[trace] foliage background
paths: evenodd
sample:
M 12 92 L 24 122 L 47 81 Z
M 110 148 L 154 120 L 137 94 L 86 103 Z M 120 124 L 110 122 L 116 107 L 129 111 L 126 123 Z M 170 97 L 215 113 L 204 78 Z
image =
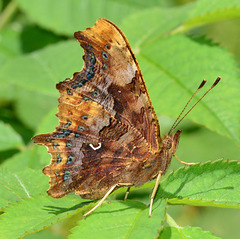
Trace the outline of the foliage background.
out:
M 35 190 L 43 187 L 47 189 L 48 179 L 45 175 L 37 176 L 28 168 L 38 170 L 41 175 L 40 169 L 49 162 L 50 158 L 44 147 L 37 147 L 32 144 L 30 138 L 39 132 L 43 133 L 52 131 L 59 122 L 54 115 L 57 111 L 57 103 L 58 93 L 55 87 L 56 83 L 63 80 L 82 68 L 82 50 L 77 42 L 73 40 L 73 32 L 92 26 L 98 17 L 105 17 L 111 20 L 119 26 L 127 36 L 139 62 L 152 100 L 160 121 L 162 134 L 166 133 L 177 115 L 194 90 L 203 78 L 207 78 L 210 85 L 219 74 L 223 79 L 213 92 L 191 114 L 179 127 L 184 130 L 177 154 L 182 160 L 189 162 L 203 162 L 222 158 L 233 160 L 239 160 L 239 97 L 240 29 L 240 7 L 238 1 L 211 1 L 211 5 L 204 1 L 169 1 L 165 0 L 139 1 L 130 0 L 114 1 L 53 0 L 29 1 L 25 0 L 7 1 L 0 1 L 0 114 L 0 151 L 1 175 L 5 176 L 5 170 L 12 172 L 19 172 L 28 176 L 29 182 L 34 183 L 34 177 L 42 177 L 42 185 L 36 185 Z M 233 209 L 228 209 L 187 206 L 169 206 L 169 211 L 179 225 L 197 226 L 227 238 L 238 238 L 239 212 Z M 62 238 L 69 233 L 68 229 L 74 226 L 69 220 L 67 227 L 62 221 L 40 233 L 39 236 Z M 176 169 L 180 166 L 174 159 L 170 169 Z M 37 238 L 38 234 L 34 234 L 25 237 L 30 238 Z

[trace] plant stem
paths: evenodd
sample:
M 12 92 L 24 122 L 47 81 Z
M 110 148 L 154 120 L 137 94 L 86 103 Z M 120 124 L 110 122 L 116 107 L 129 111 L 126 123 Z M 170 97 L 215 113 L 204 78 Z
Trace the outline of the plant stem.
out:
M 17 3 L 15 1 L 11 1 L 6 7 L 2 13 L 0 17 L 0 30 L 4 27 L 11 18 L 16 11 L 17 9 Z
M 166 214 L 166 220 L 170 227 L 181 228 L 171 216 L 167 213 Z

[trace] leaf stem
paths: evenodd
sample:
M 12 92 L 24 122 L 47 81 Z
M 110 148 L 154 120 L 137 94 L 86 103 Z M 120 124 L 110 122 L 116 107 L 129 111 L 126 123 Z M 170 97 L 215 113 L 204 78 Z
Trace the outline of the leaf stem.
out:
M 166 214 L 166 220 L 170 227 L 181 228 L 171 216 L 167 213 Z
M 16 11 L 17 9 L 17 3 L 15 1 L 11 1 L 6 7 L 2 13 L 1 12 L 0 23 L 0 30 L 4 27 L 11 18 Z

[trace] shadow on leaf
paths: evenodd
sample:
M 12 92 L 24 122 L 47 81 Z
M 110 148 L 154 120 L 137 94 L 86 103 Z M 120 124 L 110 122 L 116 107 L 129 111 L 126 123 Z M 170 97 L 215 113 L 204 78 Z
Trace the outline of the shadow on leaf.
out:
M 140 202 L 131 200 L 125 200 L 127 201 L 119 200 L 121 201 L 117 201 L 117 202 L 122 204 L 121 208 L 115 208 L 110 205 L 109 210 L 106 210 L 104 207 L 99 210 L 99 209 L 94 212 L 94 213 L 98 214 L 105 213 L 118 213 L 122 212 L 127 211 L 134 208 L 140 210 L 142 210 L 146 208 L 146 205 Z M 111 202 L 114 206 L 114 201 L 110 202 L 109 201 L 105 203 L 105 207 L 106 205 L 107 204 L 111 204 Z
M 87 205 L 93 201 L 87 201 L 89 202 L 84 202 L 77 204 L 72 207 L 68 208 L 61 207 L 51 206 L 46 206 L 42 209 L 49 212 L 49 214 L 59 215 L 59 214 L 72 211 L 76 210 L 83 207 L 83 206 Z

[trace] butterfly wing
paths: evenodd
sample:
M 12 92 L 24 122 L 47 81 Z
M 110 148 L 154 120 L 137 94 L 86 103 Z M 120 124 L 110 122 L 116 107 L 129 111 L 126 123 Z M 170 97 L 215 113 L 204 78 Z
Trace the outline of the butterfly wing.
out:
M 120 29 L 107 19 L 98 19 L 95 25 L 91 28 L 81 31 L 75 33 L 75 38 L 79 41 L 85 52 L 84 61 L 85 59 L 84 75 L 81 71 L 74 79 L 75 85 L 82 81 L 85 74 L 91 83 L 76 88 L 78 90 L 100 104 L 115 118 L 121 122 L 137 129 L 143 136 L 146 140 L 150 148 L 153 153 L 159 150 L 159 145 L 160 137 L 158 121 L 145 85 L 142 74 L 136 59 L 126 38 Z
M 98 103 L 88 100 L 74 91 L 70 97 L 66 93 L 65 85 L 61 83 L 57 85 L 60 92 L 60 100 L 58 116 L 61 124 L 51 134 L 42 134 L 34 137 L 34 142 L 40 144 L 45 145 L 52 156 L 51 164 L 45 167 L 43 173 L 50 176 L 50 188 L 47 193 L 53 197 L 62 197 L 70 192 L 75 191 L 83 197 L 93 199 L 100 198 L 115 184 L 121 182 L 127 182 L 135 184 L 134 178 L 132 176 L 136 168 L 142 167 L 143 161 L 147 159 L 149 155 L 149 150 L 146 146 L 145 140 L 139 132 L 128 126 L 124 125 L 115 119 Z
M 157 165 L 153 165 L 150 159 L 159 149 L 159 129 L 158 122 L 150 101 L 140 69 L 126 38 L 117 26 L 105 19 L 99 19 L 93 27 L 74 34 L 79 41 L 85 52 L 83 59 L 85 64 L 81 72 L 75 73 L 72 78 L 57 84 L 57 88 L 60 92 L 58 117 L 60 124 L 53 133 L 39 135 L 34 137 L 34 143 L 45 145 L 52 156 L 51 164 L 45 167 L 43 172 L 50 176 L 50 188 L 47 192 L 54 197 L 61 197 L 73 191 L 85 198 L 100 198 L 114 185 L 118 183 L 128 183 L 134 185 L 140 185 L 148 181 Z

